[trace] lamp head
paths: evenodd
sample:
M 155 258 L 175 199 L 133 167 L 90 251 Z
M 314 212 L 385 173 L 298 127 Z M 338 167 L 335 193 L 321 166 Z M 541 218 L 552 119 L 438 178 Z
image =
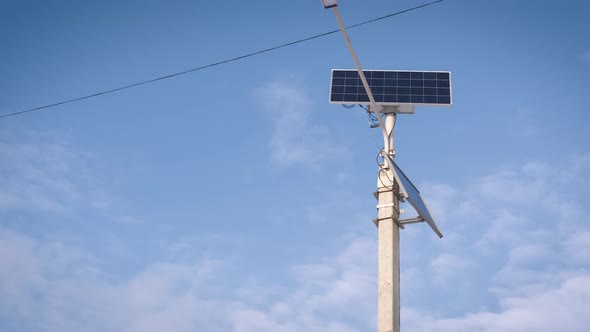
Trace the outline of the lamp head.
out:
M 336 7 L 338 4 L 337 5 L 337 0 L 321 0 L 322 3 L 325 9 L 332 8 L 332 7 Z

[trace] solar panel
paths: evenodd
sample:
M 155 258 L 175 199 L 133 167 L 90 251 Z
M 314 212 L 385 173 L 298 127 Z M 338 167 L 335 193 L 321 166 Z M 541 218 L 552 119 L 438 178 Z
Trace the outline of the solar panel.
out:
M 433 230 L 441 239 L 443 236 L 436 224 L 418 190 L 409 179 L 405 174 L 393 160 L 390 157 L 389 159 L 394 169 L 397 174 L 396 178 L 398 178 L 405 192 L 406 199 L 414 208 L 419 215 Z
M 364 74 L 377 104 L 384 105 L 418 104 L 425 105 L 451 105 L 451 81 L 450 72 L 438 71 L 419 71 L 365 70 Z M 331 80 L 330 103 L 343 104 L 369 104 L 369 98 L 362 83 L 357 70 L 347 70 L 333 69 Z

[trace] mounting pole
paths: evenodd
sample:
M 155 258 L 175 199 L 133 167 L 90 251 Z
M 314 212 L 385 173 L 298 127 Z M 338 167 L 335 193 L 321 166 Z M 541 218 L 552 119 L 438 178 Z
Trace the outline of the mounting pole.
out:
M 399 188 L 394 179 L 392 169 L 383 164 L 378 176 L 377 186 L 378 200 L 378 217 L 376 223 L 378 227 L 378 332 L 400 332 L 400 246 L 399 205 Z M 396 114 L 388 113 L 386 119 L 385 153 L 394 156 L 393 132 Z

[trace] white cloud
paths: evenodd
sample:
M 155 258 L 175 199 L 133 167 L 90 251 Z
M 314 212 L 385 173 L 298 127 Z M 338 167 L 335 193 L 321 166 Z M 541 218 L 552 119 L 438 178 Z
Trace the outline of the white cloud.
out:
M 0 296 L 4 301 L 0 300 L 0 304 L 4 302 L 20 315 L 25 316 L 32 314 L 23 297 L 30 285 L 36 281 L 36 272 L 39 268 L 41 263 L 39 259 L 35 254 L 36 246 L 36 242 L 28 237 L 0 227 Z
M 544 244 L 524 244 L 512 248 L 509 253 L 509 262 L 514 264 L 518 264 L 520 265 L 525 264 L 536 263 L 540 261 L 545 260 L 549 258 L 553 258 L 553 251 Z
M 335 158 L 341 158 L 347 154 L 348 149 L 336 143 L 327 127 L 313 123 L 309 116 L 313 112 L 313 107 L 303 89 L 290 82 L 275 82 L 256 90 L 256 95 L 264 101 L 264 109 L 272 124 L 272 130 L 269 144 L 271 151 L 271 159 L 273 163 L 285 167 L 296 165 L 300 165 L 312 168 L 318 168 L 323 164 Z
M 242 284 L 240 274 L 232 274 L 231 267 L 227 262 L 203 258 L 193 262 L 154 262 L 123 280 L 101 272 L 91 277 L 76 272 L 80 266 L 92 265 L 100 269 L 96 258 L 75 247 L 68 246 L 69 254 L 50 249 L 60 244 L 53 240 L 36 240 L 9 230 L 1 229 L 0 265 L 0 295 L 0 317 L 27 322 L 25 326 L 35 331 L 74 330 L 79 331 L 158 331 L 172 329 L 176 331 L 277 331 L 357 331 L 355 324 L 364 325 L 374 315 L 372 302 L 375 266 L 375 259 L 367 260 L 368 255 L 374 256 L 375 245 L 370 239 L 356 238 L 339 255 L 323 257 L 320 262 L 294 266 L 292 277 L 296 284 L 294 290 L 285 287 L 280 280 L 262 288 L 275 290 L 263 299 L 251 299 L 248 295 L 256 294 L 260 287 L 252 284 Z M 221 280 L 234 282 L 227 284 L 225 295 L 219 293 Z
M 234 305 L 230 301 L 220 304 L 207 298 L 209 284 L 223 267 L 223 262 L 204 258 L 195 263 L 178 263 L 154 262 L 124 281 L 109 275 L 98 262 L 97 257 L 89 254 L 80 248 L 65 244 L 60 240 L 36 240 L 12 231 L 0 229 L 0 313 L 4 323 L 0 322 L 0 329 L 6 328 L 8 323 L 16 318 L 25 330 L 42 331 L 70 330 L 83 331 L 159 331 L 171 328 L 177 331 L 192 331 L 200 326 L 220 331 L 228 327 L 223 321 L 222 313 Z M 97 273 L 86 273 L 94 269 Z
M 530 240 L 550 242 L 555 240 L 555 236 L 569 236 L 570 233 L 587 227 L 585 208 L 580 202 L 579 192 L 584 192 L 584 178 L 588 175 L 587 154 L 581 154 L 563 163 L 548 164 L 541 162 L 528 162 L 521 166 L 507 167 L 472 181 L 472 185 L 461 193 L 457 200 L 469 202 L 468 219 L 478 220 L 478 231 L 475 240 L 482 250 L 487 250 L 492 245 L 501 245 L 508 248 L 525 243 Z M 461 218 L 466 209 L 457 209 L 456 218 Z M 554 232 L 553 238 L 549 237 L 548 232 Z M 464 224 L 462 230 L 466 230 Z
M 5 258 L 17 252 L 22 254 L 13 261 L 26 262 L 21 268 L 1 268 L 0 286 L 7 284 L 7 280 L 21 280 L 19 293 L 0 299 L 0 308 L 8 308 L 7 303 L 20 303 L 20 310 L 12 309 L 3 312 L 29 321 L 35 331 L 67 330 L 88 331 L 159 331 L 166 328 L 181 331 L 205 330 L 210 331 L 359 331 L 374 328 L 376 292 L 376 244 L 373 238 L 355 237 L 336 254 L 327 254 L 293 266 L 288 280 L 277 280 L 271 283 L 262 284 L 250 278 L 245 279 L 225 262 L 204 258 L 189 262 L 154 262 L 123 280 L 99 273 L 92 278 L 70 272 L 73 267 L 87 264 L 99 267 L 93 257 L 80 253 L 73 254 L 71 259 L 42 256 L 56 244 L 48 240 L 38 240 L 4 229 L 0 240 L 10 248 L 1 250 L 0 262 L 11 262 Z M 455 318 L 438 317 L 418 309 L 406 308 L 402 311 L 403 329 L 418 331 L 546 331 L 561 325 L 574 332 L 583 331 L 588 322 L 590 274 L 578 274 L 578 276 L 559 276 L 558 286 L 545 286 L 525 295 L 500 294 L 498 312 L 484 310 Z M 444 253 L 431 261 L 435 274 L 447 279 L 460 293 L 461 273 L 474 265 L 469 260 L 454 254 Z M 545 251 L 532 244 L 511 250 L 512 263 L 535 262 Z M 45 264 L 56 264 L 55 270 L 63 270 L 58 279 L 46 269 Z M 222 295 L 216 291 L 223 283 L 229 292 Z M 64 256 L 63 250 L 53 250 L 54 255 Z M 579 316 L 567 312 L 572 305 Z M 410 277 L 420 271 L 409 269 Z M 79 251 L 70 246 L 68 251 Z
M 588 208 L 583 204 L 587 191 L 582 178 L 587 178 L 588 171 L 587 154 L 581 154 L 569 160 L 548 163 L 535 161 L 501 169 L 474 179 L 464 189 L 457 187 L 438 190 L 436 185 L 430 185 L 428 202 L 435 217 L 443 216 L 446 222 L 439 224 L 446 237 L 432 244 L 441 250 L 442 254 L 428 261 L 432 270 L 433 285 L 428 285 L 428 278 L 422 281 L 427 294 L 436 293 L 446 296 L 445 289 L 440 287 L 442 281 L 459 282 L 463 290 L 471 295 L 457 296 L 454 301 L 466 301 L 454 308 L 472 310 L 473 306 L 480 307 L 491 305 L 490 299 L 500 299 L 517 295 L 525 298 L 556 287 L 565 280 L 579 276 L 588 252 L 586 234 L 590 229 L 588 222 Z M 409 249 L 413 252 L 425 245 L 425 241 L 414 241 L 417 247 Z M 413 257 L 413 266 L 421 266 L 420 257 Z M 486 287 L 471 287 L 478 282 Z M 438 188 L 447 188 L 442 183 Z M 456 269 L 462 272 L 453 275 Z
M 303 259 L 297 264 L 286 261 L 271 267 L 285 270 L 285 276 L 273 281 L 263 277 L 264 272 L 236 270 L 232 265 L 233 257 L 210 258 L 206 249 L 213 242 L 239 240 L 223 234 L 182 239 L 168 246 L 172 259 L 153 260 L 122 274 L 109 269 L 103 252 L 90 252 L 81 245 L 57 235 L 29 235 L 3 226 L 0 230 L 0 329 L 42 331 L 65 330 L 88 331 L 158 331 L 171 329 L 177 331 L 359 331 L 375 328 L 376 278 L 376 239 L 355 235 L 336 241 L 338 251 Z M 498 306 L 496 310 L 470 308 L 453 316 L 443 311 L 427 312 L 419 307 L 405 308 L 402 314 L 405 329 L 420 331 L 546 331 L 557 326 L 576 332 L 588 325 L 588 285 L 590 277 L 582 268 L 588 261 L 588 224 L 584 223 L 587 209 L 575 192 L 580 189 L 576 179 L 587 173 L 589 164 L 585 157 L 578 157 L 560 170 L 568 176 L 556 177 L 552 165 L 536 162 L 502 170 L 473 180 L 473 185 L 464 190 L 445 184 L 430 185 L 434 211 L 459 222 L 446 222 L 448 233 L 466 234 L 437 240 L 445 250 L 434 258 L 418 255 L 409 269 L 402 269 L 402 280 L 413 292 L 403 292 L 404 296 L 424 297 L 414 285 L 434 289 L 427 300 L 440 303 L 446 301 L 436 289 L 461 292 L 466 284 L 483 286 L 468 289 L 479 293 L 473 296 L 492 296 L 492 303 L 478 303 L 475 308 Z M 83 164 L 72 152 L 47 149 L 53 157 L 34 159 L 32 154 L 16 153 L 17 147 L 3 145 L 3 155 L 36 166 L 15 174 L 26 183 L 30 181 L 48 192 L 58 193 L 59 204 L 85 192 L 69 174 L 72 165 Z M 545 197 L 542 205 L 534 204 L 530 196 L 520 197 L 515 201 L 496 194 L 496 189 L 507 187 L 510 194 L 534 190 L 533 197 Z M 566 186 L 572 194 L 568 203 L 551 204 L 552 192 L 561 190 Z M 277 129 L 283 120 L 299 125 L 308 123 L 305 116 L 291 114 L 275 122 Z M 25 195 L 17 195 L 9 186 L 1 185 L 0 192 L 21 202 Z M 444 210 L 455 201 L 468 201 L 469 208 Z M 290 160 L 287 164 L 310 163 L 318 166 L 325 161 L 311 159 Z M 303 142 L 286 140 L 312 152 L 317 151 Z M 319 204 L 313 214 L 321 220 L 324 208 Z M 58 159 L 59 153 L 65 158 L 43 167 L 45 160 Z M 420 250 L 437 248 L 424 246 L 429 240 L 419 240 Z M 40 204 L 34 208 L 40 211 L 53 211 Z M 131 217 L 119 217 L 120 221 L 135 221 Z M 1 166 L 17 173 L 16 166 Z M 472 211 L 467 218 L 460 213 Z M 426 300 L 409 301 L 415 305 Z M 304 125 L 299 133 L 308 133 Z M 578 223 L 571 223 L 570 219 L 581 219 Z M 9 209 L 19 208 L 14 202 Z M 203 254 L 195 259 L 195 251 Z M 553 217 L 561 220 L 557 226 Z
M 107 204 L 101 196 L 96 195 L 96 191 L 90 190 L 95 184 L 93 178 L 89 177 L 87 172 L 94 159 L 91 154 L 77 151 L 69 147 L 65 140 L 46 134 L 31 134 L 29 135 L 18 135 L 17 139 L 10 139 L 4 136 L 0 136 L 0 167 L 0 172 L 6 176 L 0 177 L 0 211 L 20 210 L 35 211 L 58 214 L 64 213 L 70 206 L 77 205 L 91 206 L 102 201 L 102 205 Z
M 468 259 L 454 254 L 446 253 L 440 254 L 431 261 L 431 268 L 436 282 L 440 282 L 447 281 L 448 279 L 461 274 L 464 270 L 472 266 L 474 264 Z
M 505 298 L 500 301 L 501 306 L 499 312 L 484 311 L 468 314 L 464 317 L 454 318 L 442 318 L 433 316 L 415 309 L 406 309 L 402 311 L 402 329 L 420 332 L 425 331 L 458 332 L 509 332 L 532 331 L 539 332 L 560 331 L 581 332 L 586 331 L 590 323 L 590 275 L 586 275 L 575 277 L 563 281 L 559 287 L 546 289 L 542 292 L 526 297 L 511 297 Z
M 476 245 L 484 250 L 489 250 L 490 246 L 511 246 L 520 243 L 524 238 L 524 234 L 526 226 L 529 222 L 526 216 L 516 214 L 514 211 L 504 208 L 493 212 L 493 216 L 488 216 L 488 222 L 480 226 L 485 226 L 486 230 L 480 233 L 483 235 L 477 239 Z
M 404 293 L 404 296 L 412 297 L 416 296 L 416 290 L 423 286 L 426 278 L 430 278 L 430 275 L 425 275 L 423 271 L 415 267 L 411 267 L 407 268 L 402 265 L 400 272 L 400 286 Z
M 481 180 L 479 190 L 484 197 L 492 199 L 498 202 L 511 204 L 518 203 L 525 204 L 537 201 L 541 198 L 541 194 L 546 192 L 546 180 L 533 176 L 526 171 L 526 168 L 518 170 L 505 170 L 486 176 Z
M 567 268 L 564 262 L 570 260 L 564 257 L 565 253 L 558 243 L 547 241 L 537 241 L 528 243 L 525 240 L 509 248 L 507 260 L 501 268 L 495 272 L 492 279 L 494 282 L 490 289 L 491 292 L 501 297 L 533 295 L 559 285 L 564 280 L 580 275 L 576 269 Z M 549 234 L 547 234 L 542 237 L 549 239 Z
M 560 176 L 560 180 L 565 183 L 572 183 L 577 184 L 581 186 L 590 184 L 590 180 L 588 176 L 590 172 L 590 153 L 573 156 L 568 162 L 567 169 L 561 170 Z
M 586 264 L 590 264 L 590 229 L 585 231 L 574 234 L 567 240 L 566 244 L 566 252 L 570 258 L 576 262 Z
M 458 195 L 456 189 L 447 184 L 438 183 L 436 184 L 428 184 L 424 186 L 421 186 L 421 190 L 427 203 L 428 203 L 428 207 L 432 214 L 437 216 L 437 220 L 446 220 L 448 215 L 449 210 L 453 208 L 460 203 L 456 199 Z

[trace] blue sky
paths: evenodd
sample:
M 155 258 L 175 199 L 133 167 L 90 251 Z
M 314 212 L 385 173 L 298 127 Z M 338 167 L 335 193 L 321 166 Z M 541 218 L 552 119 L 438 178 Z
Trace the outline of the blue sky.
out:
M 374 160 L 382 140 L 360 108 L 348 109 L 328 104 L 330 69 L 354 67 L 341 35 L 336 34 L 272 52 L 124 91 L 19 116 L 0 119 L 0 331 L 364 331 L 376 329 L 377 231 L 373 224 L 377 167 Z M 440 239 L 425 225 L 412 225 L 401 232 L 402 329 L 410 331 L 585 331 L 590 324 L 590 158 L 587 98 L 590 92 L 586 77 L 590 75 L 589 3 L 582 1 L 448 1 L 348 31 L 364 69 L 451 70 L 454 106 L 450 108 L 418 107 L 415 115 L 400 115 L 396 127 L 397 161 L 420 189 L 445 237 Z M 5 1 L 0 4 L 0 114 L 36 107 L 189 69 L 336 29 L 336 19 L 316 1 L 107 1 L 95 2 L 63 1 Z M 349 25 L 418 5 L 425 1 L 341 1 L 340 13 Z

